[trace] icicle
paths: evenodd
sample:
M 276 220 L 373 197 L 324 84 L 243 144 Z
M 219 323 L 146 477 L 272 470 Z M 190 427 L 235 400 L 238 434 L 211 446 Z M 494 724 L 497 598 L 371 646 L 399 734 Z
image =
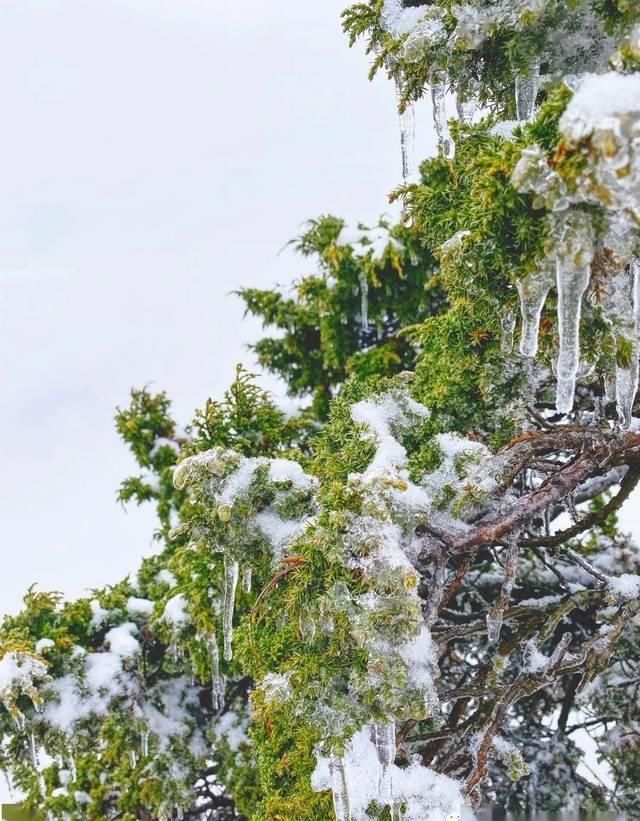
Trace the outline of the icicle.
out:
M 618 416 L 622 427 L 627 428 L 631 425 L 633 405 L 638 390 L 640 370 L 639 358 L 640 354 L 640 259 L 634 258 L 630 266 L 629 275 L 621 274 L 617 279 L 616 288 L 624 289 L 625 295 L 617 300 L 617 318 L 625 320 L 621 335 L 627 338 L 627 334 L 631 336 L 630 364 L 626 367 L 616 366 L 616 384 L 615 388 Z M 626 305 L 621 305 L 623 299 Z
M 380 803 L 391 808 L 393 819 L 395 806 L 393 795 L 392 772 L 391 768 L 395 762 L 396 754 L 396 730 L 395 721 L 384 724 L 375 724 L 374 729 L 374 739 L 378 757 L 382 769 L 379 789 Z
M 503 583 L 498 599 L 486 617 L 488 640 L 490 644 L 494 644 L 499 640 L 504 618 L 504 614 L 509 604 L 513 588 L 516 580 L 518 564 L 518 544 L 516 535 L 507 547 Z
M 225 682 L 220 673 L 219 660 L 219 649 L 216 635 L 215 634 L 210 638 L 211 646 L 211 663 L 212 685 L 212 704 L 214 711 L 218 712 L 224 707 L 225 687 Z
M 149 755 L 149 741 L 150 735 L 149 731 L 145 729 L 141 734 L 141 756 L 146 759 Z
M 248 565 L 244 567 L 243 572 L 242 586 L 245 593 L 250 594 L 252 589 L 252 566 Z
M 522 327 L 520 345 L 520 352 L 523 357 L 535 357 L 538 347 L 540 321 L 542 312 L 548 293 L 554 282 L 553 270 L 549 269 L 541 269 L 518 281 L 517 286 L 519 292 L 522 320 Z
M 70 770 L 72 780 L 74 783 L 77 782 L 77 768 L 75 758 L 71 750 L 66 757 L 69 770 Z
M 402 178 L 405 183 L 410 182 L 415 173 L 415 112 L 413 103 L 408 102 L 402 113 L 399 113 L 400 137 L 402 164 Z M 402 94 L 402 90 L 399 80 L 396 80 L 396 92 L 398 109 L 400 109 Z
M 335 816 L 337 821 L 351 821 L 351 813 L 349 803 L 348 789 L 343 758 L 333 757 L 329 763 Z
M 223 629 L 224 647 L 223 654 L 225 661 L 231 661 L 233 657 L 232 639 L 233 641 L 233 619 L 234 613 L 236 592 L 239 574 L 239 561 L 231 560 L 225 557 L 224 565 L 225 577 L 224 584 Z
M 399 114 L 400 126 L 400 136 L 402 163 L 402 177 L 404 182 L 407 183 L 411 181 L 415 173 L 415 112 L 413 104 L 408 104 L 404 112 Z
M 45 797 L 47 793 L 46 784 L 43 774 L 40 769 L 40 763 L 36 743 L 34 732 L 29 733 L 29 747 L 31 762 L 36 775 L 40 791 L 43 797 Z
M 559 341 L 560 347 L 557 365 L 557 383 L 556 406 L 559 413 L 570 413 L 573 407 L 576 379 L 579 366 L 579 331 L 583 296 L 590 278 L 590 265 L 578 266 L 564 263 L 558 258 L 557 265 L 558 310 Z
M 446 109 L 446 92 L 444 84 L 434 84 L 431 88 L 431 93 L 433 108 L 433 116 L 436 133 L 438 137 L 440 149 L 443 156 L 447 159 L 453 159 L 455 152 L 455 145 L 451 136 L 448 123 Z
M 531 121 L 534 117 L 536 100 L 538 94 L 540 78 L 540 64 L 536 61 L 533 65 L 531 71 L 526 75 L 517 75 L 515 81 L 516 113 L 517 120 L 522 123 Z
M 506 355 L 508 355 L 512 353 L 514 345 L 514 336 L 516 320 L 515 314 L 509 311 L 504 313 L 501 317 L 501 352 Z
M 137 754 L 134 750 L 130 750 L 129 753 L 129 757 L 132 768 L 136 767 L 138 762 L 138 758 Z
M 368 278 L 365 272 L 361 272 L 359 279 L 361 300 L 361 329 L 365 332 L 368 328 L 369 323 L 368 312 L 369 285 Z

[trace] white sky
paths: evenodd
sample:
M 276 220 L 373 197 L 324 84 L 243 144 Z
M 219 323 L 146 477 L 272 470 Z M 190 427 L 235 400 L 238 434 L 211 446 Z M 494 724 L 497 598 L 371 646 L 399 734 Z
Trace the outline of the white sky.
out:
M 14 610 L 29 583 L 71 594 L 122 578 L 152 546 L 153 517 L 143 509 L 126 513 L 114 502 L 117 485 L 134 467 L 113 429 L 114 406 L 126 402 L 131 385 L 167 389 L 183 423 L 208 395 L 219 396 L 231 379 L 236 361 L 251 362 L 244 345 L 257 335 L 257 325 L 242 319 L 242 303 L 228 292 L 241 285 L 270 286 L 309 271 L 312 264 L 278 252 L 307 219 L 329 211 L 352 219 L 373 220 L 388 207 L 386 195 L 399 181 L 399 152 L 393 91 L 385 78 L 370 86 L 362 49 L 349 50 L 338 19 L 345 0 L 228 1 L 224 0 L 21 0 L 3 5 L 0 47 L 0 372 L 2 380 L 0 487 L 2 526 L 0 613 Z
M 242 319 L 242 305 L 228 292 L 241 285 L 270 286 L 309 271 L 312 264 L 278 251 L 307 218 L 331 212 L 352 220 L 374 220 L 387 208 L 386 194 L 399 182 L 399 149 L 393 90 L 385 78 L 369 84 L 362 49 L 348 50 L 338 17 L 347 0 L 238 0 L 18 0 L 3 4 L 0 40 L 0 375 L 2 380 L 0 486 L 2 519 L 0 612 L 14 611 L 30 583 L 72 594 L 123 578 L 152 547 L 152 511 L 123 511 L 115 502 L 115 490 L 134 464 L 113 430 L 114 405 L 126 403 L 129 388 L 146 384 L 169 391 L 181 422 L 210 395 L 219 396 L 232 378 L 235 362 L 250 360 L 243 346 L 257 335 L 257 326 Z M 423 112 L 425 148 L 432 137 Z

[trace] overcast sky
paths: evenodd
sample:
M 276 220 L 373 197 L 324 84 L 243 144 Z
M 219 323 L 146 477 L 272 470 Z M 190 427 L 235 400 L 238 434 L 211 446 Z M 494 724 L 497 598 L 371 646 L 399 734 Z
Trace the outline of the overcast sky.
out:
M 369 85 L 363 49 L 349 50 L 338 19 L 345 0 L 283 0 L 279 2 L 210 0 L 24 0 L 3 4 L 0 38 L 0 336 L 2 458 L 0 464 L 2 531 L 1 611 L 14 611 L 30 583 L 72 594 L 122 578 L 153 545 L 151 511 L 123 511 L 115 502 L 115 490 L 134 464 L 112 428 L 115 405 L 126 403 L 130 387 L 148 384 L 168 391 L 183 423 L 208 395 L 219 396 L 232 378 L 235 362 L 251 360 L 244 347 L 258 332 L 257 325 L 243 320 L 241 303 L 228 293 L 237 286 L 282 284 L 311 269 L 311 263 L 279 251 L 306 219 L 330 211 L 351 219 L 374 220 L 388 208 L 386 195 L 399 181 L 399 150 L 393 91 L 386 78 Z
M 251 362 L 244 345 L 256 337 L 258 327 L 242 318 L 242 304 L 228 293 L 238 286 L 285 283 L 310 270 L 312 264 L 278 252 L 307 218 L 331 211 L 350 220 L 374 221 L 387 208 L 386 194 L 399 182 L 399 149 L 393 90 L 383 77 L 369 85 L 362 49 L 349 50 L 338 19 L 346 0 L 104 0 L 17 0 L 3 4 L 0 40 L 0 372 L 2 378 L 0 488 L 2 527 L 0 611 L 14 611 L 31 582 L 72 595 L 122 578 L 152 548 L 152 512 L 134 509 L 126 513 L 114 502 L 117 486 L 135 466 L 113 429 L 114 407 L 126 402 L 130 387 L 147 384 L 167 390 L 183 423 L 208 395 L 219 396 L 231 379 L 236 361 Z M 427 111 L 422 114 L 418 133 L 423 155 L 432 147 Z

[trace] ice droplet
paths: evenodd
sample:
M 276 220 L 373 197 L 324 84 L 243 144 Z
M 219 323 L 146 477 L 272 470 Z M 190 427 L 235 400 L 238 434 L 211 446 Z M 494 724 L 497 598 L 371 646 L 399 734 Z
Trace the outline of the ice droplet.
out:
M 239 575 L 239 564 L 237 560 L 232 560 L 225 556 L 224 565 L 224 591 L 223 614 L 223 635 L 224 643 L 223 656 L 226 661 L 232 660 L 233 656 L 233 650 L 232 646 L 233 638 L 233 621 L 236 593 Z
M 211 664 L 212 686 L 212 703 L 213 709 L 217 712 L 223 708 L 225 695 L 225 682 L 220 673 L 220 661 L 218 641 L 215 633 L 210 640 Z
M 522 324 L 520 347 L 521 355 L 527 357 L 535 357 L 538 349 L 539 330 L 542 311 L 550 289 L 554 283 L 554 272 L 552 268 L 542 268 L 518 281 L 517 286 L 520 297 Z
M 516 115 L 518 121 L 522 123 L 531 121 L 534 117 L 536 100 L 539 91 L 540 73 L 540 66 L 539 62 L 535 62 L 532 66 L 530 72 L 524 75 L 517 75 L 515 81 Z
M 590 278 L 590 265 L 573 265 L 566 259 L 557 261 L 558 316 L 559 338 L 559 354 L 557 364 L 557 383 L 556 406 L 559 413 L 570 413 L 573 407 L 576 379 L 580 362 L 579 339 L 582 299 Z
M 343 759 L 339 757 L 333 757 L 330 761 L 329 766 L 334 809 L 336 821 L 351 821 L 351 814 L 349 802 L 348 788 L 344 763 Z
M 438 83 L 431 86 L 431 93 L 433 108 L 433 116 L 436 133 L 438 137 L 441 152 L 445 159 L 453 159 L 455 152 L 455 146 L 449 128 L 446 109 L 446 89 L 444 84 Z

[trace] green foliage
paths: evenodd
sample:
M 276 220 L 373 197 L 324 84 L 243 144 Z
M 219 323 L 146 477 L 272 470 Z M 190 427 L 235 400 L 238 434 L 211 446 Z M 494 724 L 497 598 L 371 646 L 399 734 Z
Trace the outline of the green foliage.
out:
M 289 298 L 283 292 L 243 289 L 239 292 L 249 313 L 261 318 L 265 326 L 278 331 L 278 336 L 261 339 L 254 347 L 261 365 L 284 379 L 292 396 L 313 395 L 315 414 L 326 419 L 330 400 L 336 389 L 349 375 L 368 376 L 378 374 L 391 375 L 414 367 L 417 353 L 399 329 L 418 322 L 441 308 L 443 303 L 433 257 L 423 246 L 414 232 L 402 225 L 391 226 L 383 220 L 375 230 L 388 231 L 389 241 L 379 257 L 378 250 L 365 244 L 356 249 L 353 239 L 359 231 L 349 231 L 346 239 L 341 239 L 345 223 L 331 216 L 309 222 L 308 230 L 292 244 L 302 256 L 314 258 L 319 266 L 318 274 L 302 278 Z M 363 287 L 366 291 L 368 323 L 364 328 L 362 313 Z M 359 225 L 365 237 L 369 230 Z
M 388 30 L 380 0 L 347 8 L 342 19 L 352 42 L 366 36 L 375 71 L 383 67 L 399 83 L 401 107 L 423 95 L 426 83 L 442 83 L 487 107 L 489 116 L 474 125 L 452 124 L 456 156 L 424 161 L 419 181 L 394 192 L 405 203 L 400 223 L 350 229 L 330 215 L 311 222 L 292 246 L 317 267 L 290 291 L 241 289 L 246 309 L 274 333 L 253 346 L 261 366 L 284 379 L 291 397 L 312 398 L 312 406 L 289 419 L 241 366 L 223 399 L 209 399 L 184 431 L 176 426 L 166 394 L 134 389 L 129 407 L 117 410 L 116 427 L 141 470 L 120 486 L 119 502 L 153 503 L 159 516 L 158 553 L 144 560 L 136 575 L 73 602 L 30 588 L 20 614 L 4 619 L 0 628 L 0 664 L 17 662 L 16 683 L 0 693 L 0 763 L 27 794 L 26 807 L 82 821 L 163 821 L 209 800 L 216 818 L 242 816 L 254 821 L 331 818 L 330 794 L 311 788 L 318 757 L 342 755 L 358 730 L 392 724 L 403 738 L 398 765 L 407 770 L 414 754 L 436 772 L 470 778 L 478 769 L 480 743 L 505 728 L 519 744 L 492 746 L 484 774 L 493 800 L 516 811 L 530 808 L 533 782 L 539 809 L 556 812 L 568 801 L 586 811 L 603 804 L 603 795 L 577 774 L 580 752 L 571 739 L 570 715 L 589 714 L 602 732 L 640 722 L 629 688 L 637 686 L 640 657 L 638 627 L 630 620 L 615 647 L 606 644 L 633 606 L 607 584 L 608 573 L 637 573 L 637 551 L 619 532 L 614 506 L 620 476 L 610 470 L 626 464 L 621 433 L 613 460 L 600 464 L 592 433 L 611 432 L 601 386 L 638 355 L 626 320 L 609 316 L 621 256 L 607 245 L 615 200 L 596 174 L 603 150 L 591 135 L 573 145 L 561 134 L 560 119 L 573 95 L 556 77 L 597 65 L 606 46 L 604 30 L 617 37 L 639 18 L 631 0 L 562 0 L 520 6 L 503 20 L 490 18 L 499 4 L 458 5 L 449 0 L 423 4 L 439 35 L 420 41 Z M 595 253 L 580 328 L 583 369 L 571 424 L 556 425 L 552 392 L 558 344 L 555 294 L 543 307 L 538 357 L 517 356 L 519 285 L 559 252 L 558 226 L 569 225 Z M 592 449 L 594 491 L 584 481 L 509 532 L 460 546 L 458 541 L 559 486 L 555 478 Z M 500 137 L 495 121 L 514 114 L 513 76 L 528 76 L 537 57 L 547 56 L 541 70 L 549 76 L 535 119 Z M 637 744 L 620 731 L 599 745 L 619 780 L 618 806 L 632 810 L 640 765 Z M 636 34 L 622 39 L 615 65 L 628 73 L 640 69 Z M 555 542 L 549 524 L 565 510 L 575 519 L 561 542 Z M 562 676 L 547 665 L 566 635 L 571 649 Z M 582 34 L 592 48 L 564 55 L 555 43 Z M 474 9 L 488 15 L 477 38 L 465 15 Z M 560 445 L 536 452 L 531 440 L 557 436 Z M 218 807 L 206 778 L 225 788 Z M 372 805 L 369 816 L 387 821 L 389 810 Z M 508 581 L 510 552 L 517 544 L 515 576 Z M 420 659 L 403 656 L 419 639 Z M 575 259 L 585 250 L 577 241 L 569 248 Z M 488 634 L 499 615 L 498 638 Z M 502 707 L 518 684 L 519 697 Z

